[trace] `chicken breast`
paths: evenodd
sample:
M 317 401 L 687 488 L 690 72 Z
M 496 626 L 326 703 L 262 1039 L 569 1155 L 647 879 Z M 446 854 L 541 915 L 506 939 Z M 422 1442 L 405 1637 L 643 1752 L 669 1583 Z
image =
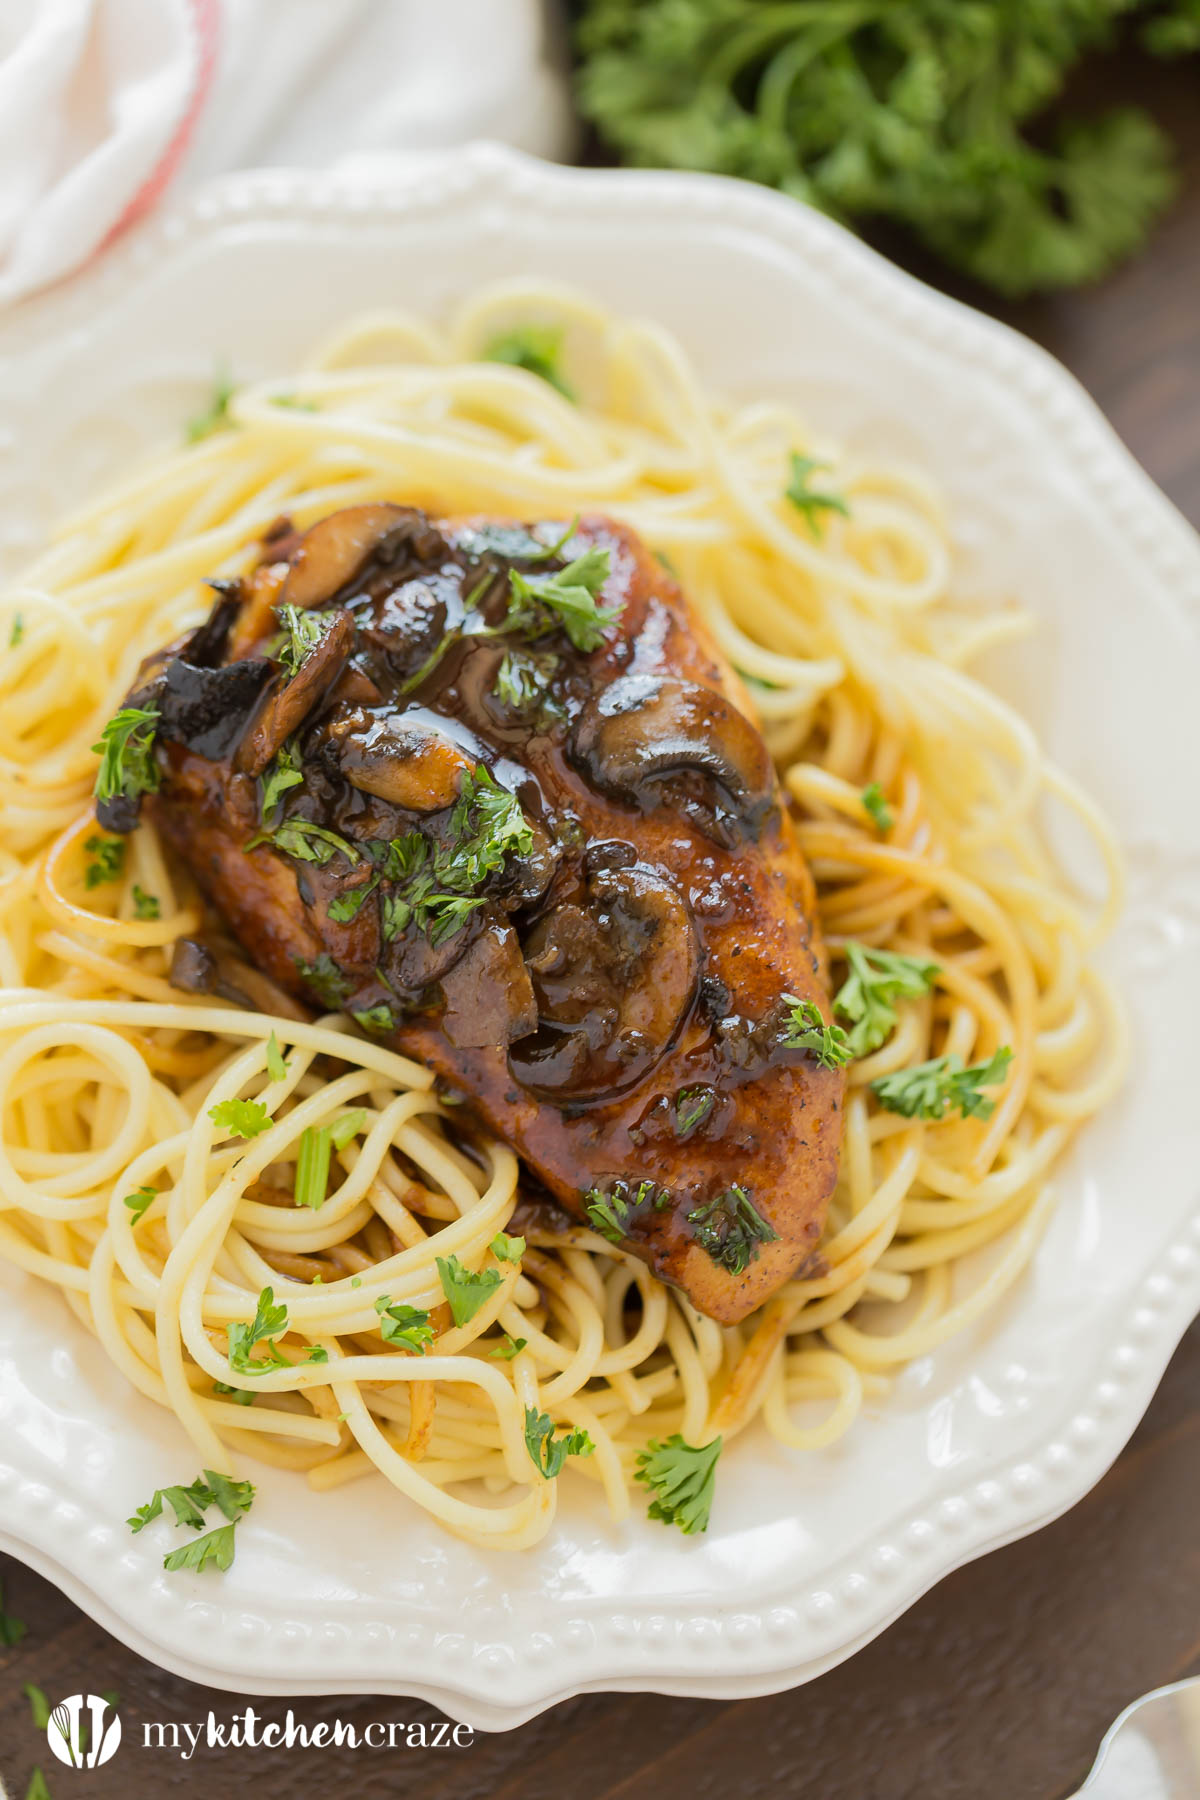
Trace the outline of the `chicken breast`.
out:
M 665 567 L 622 525 L 604 517 L 528 526 L 483 519 L 434 521 L 412 508 L 380 504 L 333 513 L 300 537 L 280 521 L 252 577 L 223 585 L 207 625 L 148 661 L 128 703 L 153 715 L 154 819 L 225 920 L 250 964 L 293 995 L 351 1012 L 360 1025 L 437 1071 L 567 1210 L 626 1245 L 714 1320 L 737 1322 L 811 1259 L 837 1172 L 844 1077 L 818 1028 L 829 1016 L 809 875 L 742 688 Z M 138 793 L 117 793 L 98 809 L 113 830 L 136 824 Z

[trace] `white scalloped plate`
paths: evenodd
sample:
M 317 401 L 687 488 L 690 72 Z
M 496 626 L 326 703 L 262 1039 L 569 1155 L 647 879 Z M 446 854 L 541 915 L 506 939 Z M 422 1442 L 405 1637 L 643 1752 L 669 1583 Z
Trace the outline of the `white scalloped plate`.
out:
M 114 1633 L 171 1670 L 243 1692 L 413 1692 L 482 1727 L 507 1727 L 582 1689 L 631 1688 L 715 1696 L 769 1692 L 806 1680 L 854 1651 L 953 1567 L 1050 1519 L 1094 1484 L 1129 1435 L 1200 1299 L 1200 1121 L 1192 1040 L 1200 1001 L 1200 822 L 1194 802 L 1200 662 L 1200 547 L 1068 375 L 1033 345 L 913 282 L 812 211 L 756 188 L 704 177 L 563 170 L 484 146 L 353 178 L 269 173 L 229 179 L 148 228 L 72 285 L 10 316 L 0 329 L 0 550 L 23 555 L 55 512 L 186 417 L 222 354 L 242 377 L 287 370 L 313 338 L 357 307 L 390 303 L 437 312 L 492 276 L 534 273 L 580 284 L 616 308 L 657 316 L 680 333 L 709 381 L 736 395 L 788 392 L 819 429 L 879 454 L 906 453 L 931 469 L 951 499 L 963 593 L 1020 594 L 1044 625 L 1035 644 L 998 669 L 1061 762 L 1102 797 L 1130 847 L 1134 895 L 1108 960 L 1133 1008 L 1135 1071 L 1119 1102 L 1086 1132 L 1060 1178 L 1060 1206 L 1031 1273 L 988 1326 L 918 1362 L 837 1448 L 799 1457 L 752 1433 L 726 1455 L 711 1531 L 695 1543 L 641 1519 L 614 1530 L 586 1483 L 566 1483 L 554 1532 L 535 1552 L 486 1556 L 447 1537 L 377 1483 L 315 1497 L 299 1479 L 266 1470 L 230 1574 L 165 1577 L 154 1531 L 132 1539 L 122 1519 L 159 1482 L 190 1476 L 193 1452 L 161 1412 L 131 1394 L 51 1292 L 0 1268 L 0 1543 L 50 1576 Z

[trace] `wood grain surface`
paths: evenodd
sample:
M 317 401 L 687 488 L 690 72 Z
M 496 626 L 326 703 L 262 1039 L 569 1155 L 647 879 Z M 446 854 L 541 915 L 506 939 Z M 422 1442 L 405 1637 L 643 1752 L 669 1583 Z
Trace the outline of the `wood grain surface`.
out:
M 229 1720 L 239 1701 L 164 1674 L 124 1648 L 33 1573 L 0 1556 L 6 1607 L 30 1627 L 19 1647 L 0 1650 L 0 1780 L 11 1800 L 24 1800 L 34 1764 L 42 1764 L 54 1800 L 75 1794 L 106 1800 L 165 1800 L 181 1793 L 271 1800 L 341 1791 L 360 1800 L 563 1800 L 648 1800 L 678 1794 L 701 1800 L 777 1795 L 780 1800 L 1064 1800 L 1084 1778 L 1105 1728 L 1140 1693 L 1200 1668 L 1200 1326 L 1185 1337 L 1146 1419 L 1113 1470 L 1078 1508 L 1051 1526 L 954 1574 L 852 1661 L 793 1693 L 735 1704 L 615 1695 L 577 1698 L 517 1731 L 456 1749 L 199 1751 L 191 1762 L 140 1747 L 142 1721 Z M 1093 291 L 994 310 L 1057 354 L 1090 390 L 1153 477 L 1195 523 L 1200 524 L 1200 76 L 1191 69 L 1136 68 L 1133 83 L 1183 146 L 1186 179 L 1179 203 L 1143 257 Z M 128 1741 L 103 1771 L 76 1774 L 54 1762 L 31 1719 L 24 1683 L 36 1683 L 52 1697 L 116 1688 Z M 420 1702 L 345 1698 L 255 1702 L 261 1717 L 281 1719 L 290 1703 L 301 1720 L 435 1722 L 439 1715 Z M 1116 87 L 1118 71 L 1100 70 L 1094 88 Z

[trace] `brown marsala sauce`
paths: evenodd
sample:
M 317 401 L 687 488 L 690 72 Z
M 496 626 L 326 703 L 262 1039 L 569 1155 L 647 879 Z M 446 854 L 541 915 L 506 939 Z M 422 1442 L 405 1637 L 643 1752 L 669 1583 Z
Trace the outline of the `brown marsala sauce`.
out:
M 150 799 L 153 816 L 227 920 L 251 964 L 292 993 L 357 1014 L 366 1029 L 425 1061 L 519 1152 L 553 1196 L 579 1218 L 590 1195 L 614 1196 L 629 1246 L 716 1318 L 742 1317 L 813 1253 L 836 1172 L 843 1075 L 783 1043 L 791 995 L 828 1010 L 811 923 L 813 892 L 764 746 L 736 703 L 740 689 L 671 577 L 628 530 L 606 519 L 517 525 L 483 519 L 435 523 L 413 508 L 380 506 L 335 514 L 301 537 L 281 521 L 245 583 L 223 583 L 207 625 L 146 663 L 130 703 L 157 706 L 161 790 Z M 517 799 L 534 836 L 531 850 L 490 871 L 452 934 L 423 931 L 417 918 L 385 934 L 383 902 L 401 889 L 383 866 L 387 843 L 420 833 L 430 854 L 454 850 L 462 776 L 482 765 Z M 599 602 L 616 613 L 591 649 L 576 649 L 555 615 L 534 609 L 538 627 L 506 630 L 513 572 L 540 579 L 591 547 L 607 553 L 610 567 Z M 278 666 L 279 608 L 292 603 L 323 630 L 295 676 Z M 330 831 L 346 843 L 323 864 L 284 852 L 279 831 Z M 274 840 L 252 846 L 284 744 L 304 779 L 279 789 L 266 817 Z M 129 830 L 137 805 L 118 798 L 101 822 Z

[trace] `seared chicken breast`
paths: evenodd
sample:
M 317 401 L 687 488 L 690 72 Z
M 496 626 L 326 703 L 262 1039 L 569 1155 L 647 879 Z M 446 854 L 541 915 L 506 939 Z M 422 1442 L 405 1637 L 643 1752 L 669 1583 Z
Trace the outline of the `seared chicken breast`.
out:
M 259 973 L 317 1008 L 345 1008 L 361 1027 L 434 1069 L 567 1211 L 627 1246 L 714 1320 L 738 1321 L 812 1258 L 836 1175 L 844 1078 L 820 1029 L 829 1017 L 811 884 L 766 750 L 739 683 L 667 570 L 622 524 L 597 516 L 574 524 L 431 519 L 414 508 L 379 503 L 334 513 L 300 536 L 281 520 L 251 577 L 221 583 L 207 624 L 146 662 L 128 704 L 153 716 L 153 817 Z M 99 805 L 103 824 L 131 830 L 141 797 L 123 792 Z M 194 979 L 207 953 L 191 945 L 179 952 L 180 979 Z

